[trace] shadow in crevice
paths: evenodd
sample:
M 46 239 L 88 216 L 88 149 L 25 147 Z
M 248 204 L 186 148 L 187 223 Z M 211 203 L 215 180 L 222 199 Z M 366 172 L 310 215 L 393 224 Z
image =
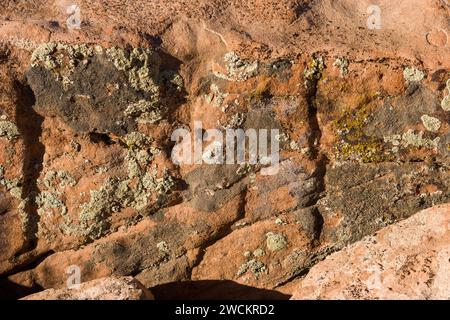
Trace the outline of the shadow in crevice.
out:
M 242 285 L 230 280 L 202 280 L 198 281 L 175 282 L 157 286 L 150 289 L 156 300 L 288 300 L 290 296 L 274 290 L 263 289 Z
M 14 85 L 18 98 L 16 113 L 16 122 L 24 144 L 24 156 L 22 170 L 23 178 L 22 195 L 22 199 L 26 199 L 24 211 L 26 215 L 24 223 L 26 242 L 26 246 L 17 254 L 19 255 L 36 247 L 39 216 L 37 211 L 36 198 L 39 192 L 37 182 L 43 167 L 43 160 L 45 152 L 45 147 L 40 141 L 42 130 L 43 117 L 36 113 L 33 107 L 35 103 L 35 97 L 30 87 L 26 84 L 16 81 Z
M 31 287 L 20 285 L 8 280 L 7 278 L 1 277 L 0 280 L 0 300 L 17 300 L 24 297 L 44 290 L 41 286 L 34 285 Z

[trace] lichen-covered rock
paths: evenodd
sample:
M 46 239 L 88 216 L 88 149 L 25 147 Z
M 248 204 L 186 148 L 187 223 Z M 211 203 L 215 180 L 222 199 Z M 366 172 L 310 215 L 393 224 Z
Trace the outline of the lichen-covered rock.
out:
M 450 268 L 449 258 L 450 254 L 450 205 L 441 205 L 420 212 L 410 218 L 382 229 L 375 234 L 353 244 L 336 253 L 329 256 L 323 261 L 314 266 L 296 289 L 292 299 L 437 299 L 448 300 L 450 296 L 450 284 L 449 280 Z
M 309 269 L 329 254 L 433 205 L 450 202 L 449 176 L 450 128 L 450 60 L 442 30 L 448 27 L 449 8 L 437 0 L 377 1 L 382 10 L 382 28 L 375 31 L 364 28 L 368 3 L 345 0 L 297 1 L 212 0 L 208 1 L 110 1 L 107 10 L 103 2 L 79 0 L 82 19 L 81 28 L 68 30 L 64 4 L 1 1 L 0 10 L 3 16 L 0 31 L 0 233 L 0 293 L 15 298 L 42 288 L 64 288 L 67 279 L 66 268 L 79 265 L 84 281 L 110 276 L 134 275 L 147 287 L 157 287 L 159 292 L 178 287 L 180 281 L 231 281 L 234 286 L 292 294 L 292 288 Z M 279 164 L 270 168 L 261 162 L 217 163 L 217 157 L 228 146 L 217 141 L 193 139 L 210 128 L 220 133 L 278 130 L 273 138 L 279 148 Z M 201 144 L 201 163 L 175 163 L 170 156 L 176 143 L 171 137 L 177 128 L 187 131 L 198 148 Z M 276 159 L 260 153 L 260 160 Z M 260 142 L 271 144 L 263 135 Z
M 118 135 L 123 135 L 136 129 L 136 121 L 153 123 L 162 119 L 168 104 L 173 103 L 174 97 L 164 97 L 165 87 L 165 81 L 160 74 L 161 60 L 158 54 L 154 50 L 145 48 L 135 48 L 131 50 L 116 48 L 105 49 L 100 46 L 78 45 L 73 45 L 61 43 L 44 43 L 33 51 L 31 59 L 31 68 L 27 74 L 27 79 L 36 96 L 36 109 L 45 115 L 58 115 L 77 132 L 89 132 L 112 133 Z
M 80 284 L 79 288 L 61 289 L 48 289 L 44 291 L 24 297 L 20 300 L 153 300 L 152 294 L 141 284 L 136 280 L 131 277 L 108 277 L 94 280 Z

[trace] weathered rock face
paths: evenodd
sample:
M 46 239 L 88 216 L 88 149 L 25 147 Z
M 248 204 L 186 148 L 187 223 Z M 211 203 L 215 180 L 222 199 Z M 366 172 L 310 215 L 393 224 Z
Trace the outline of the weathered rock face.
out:
M 21 297 L 42 288 L 64 288 L 68 276 L 66 270 L 75 264 L 80 268 L 83 282 L 110 276 L 134 276 L 147 287 L 163 287 L 176 282 L 228 281 L 237 285 L 291 294 L 295 283 L 327 255 L 431 206 L 450 202 L 449 156 L 450 144 L 450 55 L 442 34 L 448 31 L 450 8 L 444 0 L 380 1 L 382 29 L 367 29 L 369 1 L 271 1 L 115 1 L 104 2 L 80 0 L 82 22 L 79 29 L 68 29 L 65 1 L 21 3 L 4 0 L 0 5 L 0 170 L 0 290 L 5 297 Z M 220 151 L 206 139 L 198 144 L 203 147 L 202 163 L 178 163 L 171 158 L 176 142 L 170 138 L 179 128 L 191 132 L 193 137 L 211 128 L 226 136 L 226 129 L 259 130 L 278 130 L 279 162 L 276 174 L 266 176 L 264 164 L 247 163 L 208 164 Z
M 412 217 L 381 230 L 374 235 L 365 238 L 328 257 L 313 267 L 294 293 L 293 299 L 443 299 L 448 300 L 450 296 L 450 205 L 441 205 L 418 213 Z
M 50 289 L 24 297 L 22 300 L 152 300 L 153 297 L 149 291 L 140 283 L 131 277 L 108 277 L 94 280 L 80 284 L 79 288 L 63 289 Z

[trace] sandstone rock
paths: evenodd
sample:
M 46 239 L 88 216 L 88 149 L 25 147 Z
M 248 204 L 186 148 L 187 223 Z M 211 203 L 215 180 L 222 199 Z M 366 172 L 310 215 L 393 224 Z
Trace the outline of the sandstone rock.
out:
M 48 289 L 44 291 L 24 297 L 20 300 L 152 300 L 153 297 L 149 291 L 137 281 L 131 277 L 111 277 L 107 278 L 101 278 L 80 284 L 79 288 L 63 289 Z
M 164 288 L 176 291 L 179 282 L 208 282 L 207 287 L 222 288 L 214 281 L 224 281 L 229 290 L 239 287 L 290 293 L 300 277 L 327 255 L 429 207 L 450 201 L 449 171 L 450 129 L 449 97 L 450 57 L 445 43 L 450 9 L 446 0 L 377 1 L 381 16 L 380 29 L 372 29 L 367 24 L 376 12 L 371 1 L 330 0 L 316 1 L 235 0 L 165 1 L 77 1 L 82 17 L 80 29 L 67 28 L 67 1 L 46 1 L 21 2 L 6 0 L 0 3 L 0 206 L 0 284 L 6 283 L 4 296 L 22 296 L 38 289 L 64 288 L 67 278 L 66 269 L 77 264 L 85 282 L 109 276 L 135 275 L 146 287 L 156 287 L 165 298 Z M 193 133 L 197 121 L 202 121 L 202 130 L 215 129 L 223 134 L 228 129 L 276 129 L 280 161 L 276 175 L 263 175 L 264 165 L 248 163 L 218 164 L 174 163 L 170 157 L 175 143 L 170 137 L 179 128 Z M 208 160 L 220 149 L 201 155 Z M 211 141 L 202 141 L 203 152 Z
M 448 300 L 450 296 L 450 260 L 450 205 L 441 205 L 422 211 L 407 219 L 378 231 L 375 235 L 369 236 L 329 256 L 323 261 L 313 267 L 295 291 L 293 299 L 441 299 Z

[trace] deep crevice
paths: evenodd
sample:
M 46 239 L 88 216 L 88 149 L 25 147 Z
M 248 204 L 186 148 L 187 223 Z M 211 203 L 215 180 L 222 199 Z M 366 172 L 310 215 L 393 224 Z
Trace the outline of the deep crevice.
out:
M 24 229 L 24 234 L 26 238 L 26 244 L 18 254 L 24 253 L 33 249 L 37 246 L 37 235 L 40 218 L 36 202 L 36 198 L 39 192 L 38 183 L 38 179 L 43 168 L 43 162 L 45 151 L 45 147 L 40 141 L 42 130 L 43 117 L 36 113 L 33 107 L 35 103 L 35 97 L 32 90 L 27 84 L 17 81 L 13 84 L 18 97 L 16 112 L 16 122 L 24 144 L 24 157 L 22 169 L 23 180 L 22 193 L 22 198 L 25 202 L 24 212 L 25 216 L 22 221 Z

